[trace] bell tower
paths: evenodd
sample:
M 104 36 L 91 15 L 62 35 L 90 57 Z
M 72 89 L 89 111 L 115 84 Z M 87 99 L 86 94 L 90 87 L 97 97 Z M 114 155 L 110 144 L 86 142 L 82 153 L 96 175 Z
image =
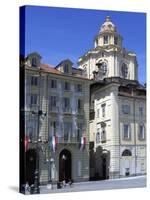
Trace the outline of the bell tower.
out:
M 103 80 L 104 78 L 113 77 L 119 77 L 125 79 L 134 80 L 138 80 L 138 69 L 136 54 L 133 52 L 129 51 L 123 47 L 122 42 L 123 44 L 123 39 L 119 32 L 118 32 L 117 28 L 109 16 L 106 16 L 106 18 L 103 24 L 102 24 L 98 33 L 99 34 L 95 36 L 94 41 L 94 48 L 90 50 L 85 54 L 79 58 L 78 62 L 79 68 L 83 69 L 85 73 L 87 78 L 92 79 L 99 80 Z

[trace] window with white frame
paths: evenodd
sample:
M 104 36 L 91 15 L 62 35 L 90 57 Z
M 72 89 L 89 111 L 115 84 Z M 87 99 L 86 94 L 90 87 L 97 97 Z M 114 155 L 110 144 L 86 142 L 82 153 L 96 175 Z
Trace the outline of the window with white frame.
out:
M 66 64 L 64 66 L 64 73 L 69 73 L 69 66 L 70 65 Z
M 105 117 L 106 113 L 106 104 L 102 104 L 101 107 L 102 112 L 100 113 L 102 113 L 102 117 Z
M 96 143 L 99 143 L 100 141 L 100 129 L 98 127 L 96 135 Z
M 50 130 L 49 131 L 51 136 L 59 135 L 58 134 L 58 126 L 59 126 L 57 121 L 51 121 L 50 124 Z
M 123 63 L 121 69 L 122 76 L 125 80 L 128 76 L 128 68 L 127 64 Z
M 65 81 L 64 84 L 64 88 L 62 88 L 66 91 L 70 91 L 70 82 Z
M 64 122 L 64 141 L 70 141 L 70 140 L 72 136 L 72 123 L 70 122 Z
M 97 109 L 97 118 L 101 117 L 100 116 L 100 109 Z
M 38 101 L 38 95 L 36 94 L 31 94 L 30 99 L 30 105 L 32 106 L 33 105 L 37 105 Z
M 33 57 L 31 61 L 32 62 L 32 66 L 35 67 L 37 67 L 37 58 L 35 57 Z
M 53 88 L 57 88 L 57 80 L 53 79 L 51 79 L 50 82 L 50 87 Z
M 62 104 L 63 102 L 63 111 L 65 112 L 70 111 L 70 98 L 66 97 L 64 97 L 63 100 Z
M 130 114 L 130 105 L 125 104 L 127 105 L 122 105 L 122 113 L 125 114 Z
M 83 111 L 83 100 L 81 99 L 77 99 L 77 111 L 79 112 Z
M 82 85 L 81 84 L 77 84 L 76 87 L 76 92 L 82 92 Z
M 131 134 L 130 125 L 128 124 L 123 124 L 123 139 L 126 140 L 130 140 L 131 138 Z
M 145 129 L 144 125 L 139 125 L 139 130 L 138 139 L 140 140 L 144 140 L 145 138 Z
M 106 142 L 106 131 L 105 127 L 102 127 L 101 130 L 101 142 Z
M 31 85 L 33 86 L 37 86 L 38 84 L 38 77 L 34 76 L 31 76 Z
M 56 110 L 57 106 L 58 97 L 56 96 L 50 96 L 49 99 L 49 110 Z
M 104 43 L 104 44 L 108 44 L 109 40 L 109 36 L 108 35 L 104 35 L 103 39 Z
M 142 117 L 143 117 L 143 107 L 141 105 L 139 108 L 139 116 Z
M 80 121 L 77 125 L 77 141 L 79 142 L 82 136 L 83 132 L 83 123 L 81 122 Z

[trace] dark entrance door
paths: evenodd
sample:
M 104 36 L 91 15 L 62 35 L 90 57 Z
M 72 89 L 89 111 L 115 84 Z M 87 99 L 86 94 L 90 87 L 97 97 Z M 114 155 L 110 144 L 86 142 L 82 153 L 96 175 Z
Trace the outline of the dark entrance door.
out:
M 103 157 L 102 160 L 102 169 L 103 175 L 103 179 L 106 179 L 107 178 L 106 169 L 107 165 L 106 164 L 106 158 Z
M 25 176 L 26 182 L 30 185 L 34 184 L 34 175 L 36 167 L 36 151 L 33 149 L 29 149 L 26 153 L 26 178 Z
M 71 155 L 70 151 L 66 150 L 68 149 L 63 149 L 65 150 L 62 150 L 59 156 L 59 181 L 61 181 L 65 180 L 67 183 L 70 179 L 71 181 Z

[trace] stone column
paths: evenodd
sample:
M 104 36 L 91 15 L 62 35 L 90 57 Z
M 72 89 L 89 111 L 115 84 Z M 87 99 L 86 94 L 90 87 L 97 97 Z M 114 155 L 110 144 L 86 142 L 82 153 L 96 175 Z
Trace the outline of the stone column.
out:
M 118 85 L 113 85 L 111 91 L 111 113 L 111 130 L 112 130 L 110 134 L 111 134 L 111 138 L 110 155 L 110 169 L 109 174 L 110 178 L 115 178 L 119 177 L 119 144 L 119 109 L 118 92 Z

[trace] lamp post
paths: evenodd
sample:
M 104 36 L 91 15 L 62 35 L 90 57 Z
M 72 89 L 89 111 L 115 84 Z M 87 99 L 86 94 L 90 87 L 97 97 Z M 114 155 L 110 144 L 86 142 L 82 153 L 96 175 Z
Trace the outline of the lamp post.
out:
M 52 168 L 52 164 L 54 163 L 54 159 L 52 158 L 48 159 L 47 158 L 48 166 L 48 174 L 49 172 L 48 177 L 48 186 L 46 186 L 50 189 L 54 189 L 52 187 L 52 172 L 51 174 Z
M 36 149 L 35 147 L 36 151 L 36 167 L 34 175 L 35 175 L 34 178 L 34 188 L 33 192 L 34 194 L 38 194 L 40 193 L 39 182 L 39 147 L 40 149 L 39 145 L 42 141 L 41 140 L 39 137 L 39 129 L 40 117 L 44 115 L 45 117 L 46 115 L 47 114 L 42 112 L 44 111 L 40 110 L 36 113 L 33 111 L 32 114 L 37 114 L 38 127 L 37 131 L 36 144 Z

